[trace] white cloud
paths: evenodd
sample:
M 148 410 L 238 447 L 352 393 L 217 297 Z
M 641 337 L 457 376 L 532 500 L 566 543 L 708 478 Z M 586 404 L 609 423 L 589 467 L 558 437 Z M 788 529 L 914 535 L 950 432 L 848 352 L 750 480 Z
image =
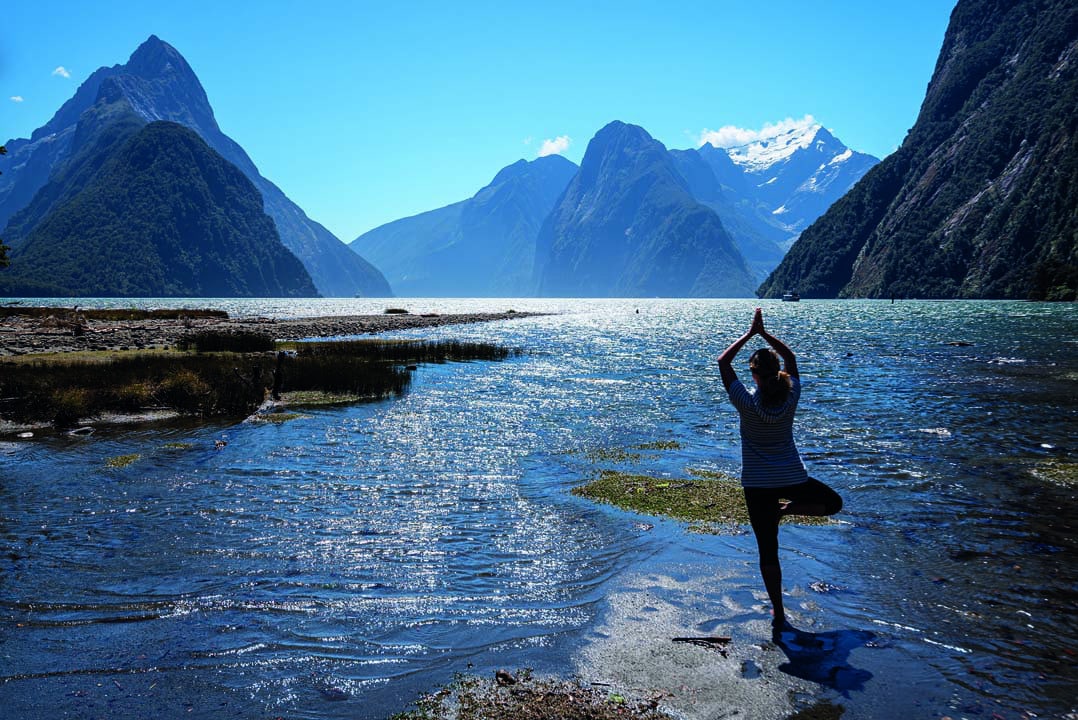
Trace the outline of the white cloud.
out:
M 537 157 L 543 157 L 555 154 L 561 154 L 568 150 L 571 143 L 571 137 L 564 135 L 551 139 L 545 139 L 542 144 L 538 152 Z
M 20 103 L 24 102 L 24 98 L 22 96 L 18 95 L 14 95 L 10 97 L 11 102 Z
M 752 143 L 770 139 L 792 130 L 803 129 L 815 125 L 816 121 L 812 115 L 808 114 L 798 120 L 790 118 L 774 123 L 768 123 L 758 130 L 747 129 L 729 125 L 716 130 L 704 129 L 700 134 L 698 141 L 699 146 L 709 143 L 715 147 L 726 148 L 742 146 Z
M 70 73 L 65 67 L 61 65 L 56 68 L 52 73 L 53 76 L 57 76 L 65 78 L 70 78 Z

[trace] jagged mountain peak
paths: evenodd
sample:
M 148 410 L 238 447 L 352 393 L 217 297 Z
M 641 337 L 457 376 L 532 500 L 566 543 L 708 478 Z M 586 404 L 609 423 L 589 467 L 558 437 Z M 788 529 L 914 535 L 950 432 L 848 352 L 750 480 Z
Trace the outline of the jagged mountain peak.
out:
M 194 74 L 184 57 L 172 46 L 155 35 L 151 34 L 132 54 L 124 67 L 127 72 L 143 76 L 157 76 L 171 71 L 176 72 Z
M 592 151 L 603 152 L 612 144 L 623 146 L 661 144 L 650 135 L 643 127 L 616 120 L 609 123 L 599 130 L 589 143 L 585 156 Z

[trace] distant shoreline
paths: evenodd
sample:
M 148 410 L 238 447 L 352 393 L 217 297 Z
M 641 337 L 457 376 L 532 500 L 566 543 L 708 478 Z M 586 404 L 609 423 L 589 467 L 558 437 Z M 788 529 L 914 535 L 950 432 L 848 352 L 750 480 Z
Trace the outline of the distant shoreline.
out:
M 48 314 L 35 316 L 28 313 L 40 309 L 25 307 L 28 314 L 0 317 L 0 357 L 55 353 L 160 349 L 174 347 L 187 335 L 202 331 L 264 333 L 282 341 L 373 334 L 402 330 L 523 318 L 543 314 L 510 310 L 498 313 L 431 314 L 390 313 L 374 315 L 323 316 L 292 319 L 208 317 L 147 318 L 132 320 L 102 320 L 77 315 L 72 308 L 48 308 Z

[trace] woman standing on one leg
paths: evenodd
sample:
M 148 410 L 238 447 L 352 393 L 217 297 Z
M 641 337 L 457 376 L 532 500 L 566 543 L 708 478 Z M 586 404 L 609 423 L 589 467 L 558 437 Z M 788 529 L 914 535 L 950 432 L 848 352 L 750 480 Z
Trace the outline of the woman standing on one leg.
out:
M 723 383 L 740 417 L 740 432 L 742 444 L 742 484 L 750 521 L 758 544 L 760 568 L 766 590 L 773 607 L 773 632 L 777 634 L 787 626 L 782 599 L 780 566 L 778 556 L 778 529 L 781 518 L 787 514 L 821 516 L 832 515 L 841 509 L 842 501 L 838 494 L 822 482 L 809 477 L 793 440 L 793 422 L 801 390 L 795 355 L 786 345 L 765 330 L 761 309 L 757 308 L 748 331 L 725 350 L 718 359 Z M 739 380 L 731 363 L 741 349 L 754 335 L 758 335 L 771 346 L 752 353 L 749 365 L 755 385 L 753 390 L 747 389 Z

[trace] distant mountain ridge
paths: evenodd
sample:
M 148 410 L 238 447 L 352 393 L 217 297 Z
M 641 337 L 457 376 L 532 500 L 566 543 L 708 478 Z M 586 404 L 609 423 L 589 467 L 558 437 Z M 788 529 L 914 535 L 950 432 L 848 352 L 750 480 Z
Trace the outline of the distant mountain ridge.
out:
M 1074 299 L 1078 293 L 1078 111 L 1078 6 L 1068 0 L 1020 0 L 1002 4 L 991 0 L 959 0 L 953 11 L 938 60 L 917 120 L 900 148 L 867 174 L 854 188 L 805 231 L 759 292 L 772 298 L 790 287 L 806 297 L 881 297 Z
M 545 221 L 536 242 L 535 279 L 539 296 L 584 297 L 738 297 L 750 295 L 754 282 L 747 265 L 714 211 L 696 201 L 666 148 L 639 127 L 615 121 L 602 128 L 590 142 L 578 171 Z
M 0 227 L 19 211 L 27 206 L 54 173 L 78 148 L 73 145 L 80 116 L 97 102 L 102 89 L 126 98 L 134 114 L 145 122 L 171 120 L 194 130 L 215 150 L 239 168 L 258 189 L 285 245 L 301 260 L 322 294 L 386 296 L 392 292 L 380 272 L 348 248 L 318 223 L 311 220 L 272 183 L 262 177 L 243 149 L 219 129 L 203 87 L 181 54 L 153 35 L 133 53 L 127 64 L 100 68 L 92 74 L 46 125 L 34 132 L 29 140 L 18 139 L 7 142 L 10 170 L 0 177 Z M 28 229 L 24 220 L 17 228 L 8 228 L 5 237 L 15 249 Z
M 558 155 L 529 162 L 521 160 L 505 168 L 472 198 L 384 225 L 360 236 L 349 245 L 383 269 L 398 294 L 406 296 L 531 296 L 545 292 L 532 268 L 537 258 L 535 246 L 540 229 L 577 167 Z M 670 161 L 692 198 L 713 211 L 745 261 L 756 286 L 776 267 L 803 227 L 849 188 L 878 160 L 848 148 L 816 122 L 801 122 L 767 140 L 736 148 L 721 148 L 706 144 L 696 149 L 668 151 Z M 545 164 L 560 170 L 538 183 L 538 169 Z M 601 200 L 586 199 L 590 213 L 606 213 Z M 706 213 L 694 216 L 710 225 L 715 219 Z M 578 292 L 611 292 L 578 285 Z M 604 198 L 616 196 L 609 185 Z M 578 272 L 593 272 L 581 264 Z
M 542 222 L 578 167 L 557 154 L 530 161 L 520 160 L 500 170 L 490 183 L 469 199 L 381 226 L 359 236 L 349 246 L 381 268 L 399 296 L 429 296 L 512 297 L 533 295 L 532 282 L 535 240 Z

